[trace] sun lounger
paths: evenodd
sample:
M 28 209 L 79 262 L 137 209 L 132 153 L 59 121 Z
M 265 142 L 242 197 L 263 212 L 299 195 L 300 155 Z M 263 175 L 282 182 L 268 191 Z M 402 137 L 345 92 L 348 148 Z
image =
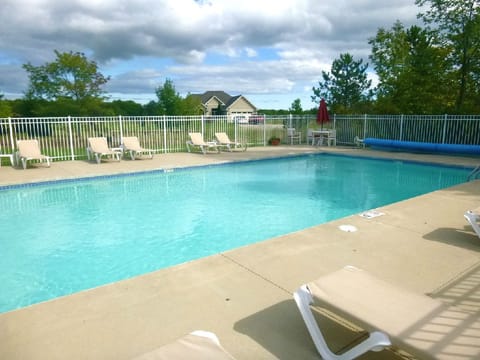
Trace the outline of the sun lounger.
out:
M 129 153 L 132 160 L 136 160 L 134 159 L 138 156 L 140 156 L 143 154 L 147 155 L 150 159 L 153 159 L 153 150 L 149 149 L 146 149 L 142 148 L 137 137 L 123 137 L 122 141 L 122 145 L 123 151 L 124 151 Z
M 89 160 L 92 154 L 94 155 L 97 163 L 100 163 L 103 156 L 110 157 L 120 162 L 122 151 L 111 149 L 108 146 L 107 139 L 104 137 L 94 137 L 92 138 L 88 138 L 87 156 Z
M 17 160 L 21 161 L 24 170 L 26 169 L 28 160 L 38 160 L 41 162 L 46 162 L 48 167 L 50 167 L 50 159 L 48 156 L 41 154 L 39 145 L 38 140 L 35 139 L 31 140 L 17 140 L 17 146 L 18 150 L 16 154 Z
M 191 149 L 196 147 L 200 149 L 204 155 L 205 154 L 206 154 L 209 149 L 213 149 L 217 152 L 219 152 L 218 146 L 216 142 L 205 142 L 201 133 L 189 133 L 190 141 L 189 139 L 186 143 L 188 152 L 191 152 Z
M 224 350 L 215 334 L 205 331 L 195 331 L 187 335 L 170 344 L 165 345 L 153 351 L 134 358 L 134 360 L 182 360 L 186 359 L 207 360 L 233 360 L 234 358 Z
M 464 215 L 465 219 L 469 222 L 473 229 L 480 238 L 480 223 L 479 225 L 480 217 L 480 207 L 473 210 L 471 210 L 467 211 Z
M 222 133 L 215 133 L 215 135 L 218 145 L 221 146 L 226 147 L 231 153 L 232 149 L 241 149 L 242 151 L 246 151 L 247 149 L 247 144 L 233 141 L 231 141 L 227 134 L 224 132 L 220 132 Z
M 315 281 L 301 287 L 294 295 L 295 300 L 316 347 L 323 359 L 353 359 L 369 351 L 379 351 L 391 345 L 421 359 L 477 359 L 480 355 L 479 317 L 477 312 L 453 306 L 421 294 L 417 294 L 395 286 L 376 278 L 364 271 L 351 266 L 322 277 Z M 369 332 L 369 337 L 362 342 L 340 355 L 334 354 L 328 347 L 321 329 L 313 315 L 310 305 L 320 307 L 345 319 Z

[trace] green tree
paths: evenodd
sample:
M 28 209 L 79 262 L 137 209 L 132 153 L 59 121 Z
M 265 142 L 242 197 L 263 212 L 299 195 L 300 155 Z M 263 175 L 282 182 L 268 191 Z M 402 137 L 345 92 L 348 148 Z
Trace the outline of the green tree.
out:
M 303 108 L 302 110 L 301 100 L 298 98 L 294 100 L 289 110 L 290 113 L 295 114 L 303 114 Z
M 115 100 L 110 103 L 108 103 L 105 105 L 112 109 L 114 115 L 137 116 L 143 114 L 143 109 L 144 109 L 142 105 L 131 100 Z
M 203 114 L 203 110 L 200 97 L 191 95 L 192 94 L 188 94 L 184 99 L 181 99 L 180 104 L 180 111 L 179 115 L 199 115 Z
M 414 25 L 406 30 L 398 20 L 389 31 L 382 28 L 378 30 L 376 37 L 369 40 L 372 47 L 372 53 L 370 57 L 379 79 L 377 90 L 377 111 L 391 113 L 417 114 L 432 113 L 444 113 L 448 109 L 450 93 L 447 91 L 449 82 L 448 73 L 448 64 L 445 60 L 445 49 L 439 46 L 434 33 Z
M 148 104 L 143 105 L 143 114 L 149 116 L 159 115 L 159 110 L 158 103 L 155 101 L 152 100 L 147 103 Z
M 322 71 L 323 82 L 319 82 L 319 88 L 312 87 L 314 95 L 311 97 L 313 102 L 319 102 L 321 98 L 324 98 L 330 106 L 333 112 L 339 113 L 348 112 L 355 112 L 362 108 L 370 99 L 372 95 L 371 88 L 371 80 L 367 80 L 367 72 L 368 64 L 363 64 L 363 59 L 355 60 L 349 53 L 340 54 L 340 58 L 333 61 L 330 74 Z
M 434 30 L 437 31 L 443 42 L 443 47 L 449 50 L 448 58 L 451 62 L 451 70 L 454 74 L 455 79 L 454 90 L 456 95 L 455 106 L 455 111 L 458 113 L 472 111 L 471 107 L 478 101 L 478 80 L 480 72 L 480 0 L 415 0 L 415 4 L 424 7 L 428 7 L 426 11 L 418 15 L 426 24 L 434 26 Z
M 394 92 L 397 86 L 397 81 L 405 66 L 406 59 L 408 56 L 408 44 L 404 27 L 398 20 L 393 26 L 391 30 L 379 29 L 375 37 L 369 40 L 369 43 L 372 47 L 372 53 L 370 57 L 379 80 L 379 84 L 376 90 L 377 94 L 380 98 L 388 96 Z
M 55 50 L 56 60 L 52 62 L 39 66 L 35 66 L 29 63 L 23 65 L 23 68 L 28 72 L 30 83 L 26 95 L 26 99 L 35 99 L 56 100 L 62 98 L 72 99 L 77 101 L 102 98 L 104 92 L 101 87 L 108 82 L 109 77 L 104 77 L 98 70 L 97 64 L 93 61 L 89 61 L 83 53 L 77 52 L 61 53 Z
M 156 88 L 156 94 L 158 98 L 158 109 L 160 115 L 180 115 L 181 109 L 181 103 L 182 99 L 180 95 L 176 92 L 175 87 L 172 80 L 166 79 L 163 86 Z
M 4 99 L 4 94 L 1 94 L 0 92 L 0 118 L 3 117 L 8 117 L 12 116 L 12 109 L 9 103 L 9 102 Z

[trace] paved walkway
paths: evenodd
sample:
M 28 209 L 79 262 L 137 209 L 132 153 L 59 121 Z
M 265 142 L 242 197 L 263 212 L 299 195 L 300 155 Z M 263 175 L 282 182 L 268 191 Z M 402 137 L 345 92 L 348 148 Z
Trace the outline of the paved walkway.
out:
M 462 217 L 465 210 L 480 206 L 480 181 L 474 181 L 379 208 L 386 215 L 370 219 L 354 215 L 301 231 L 123 281 L 0 315 L 0 359 L 126 359 L 146 352 L 196 329 L 210 330 L 218 335 L 224 347 L 237 359 L 318 359 L 317 355 L 291 295 L 300 285 L 348 264 L 363 268 L 388 281 L 421 293 L 426 293 L 453 302 L 465 299 L 465 287 L 469 286 L 472 303 L 477 304 L 480 290 L 480 241 Z M 0 167 L 0 185 L 163 168 L 202 165 L 227 161 L 279 156 L 314 151 L 332 151 L 363 156 L 406 158 L 414 160 L 476 166 L 480 159 L 376 152 L 358 149 L 319 149 L 301 146 L 251 149 L 244 153 L 201 154 L 161 154 L 150 160 L 95 164 L 82 161 L 54 163 L 50 169 L 39 167 L 24 170 Z M 328 320 L 332 345 L 337 350 L 354 340 L 359 334 Z M 399 356 L 388 350 L 369 354 L 363 359 L 391 359 Z M 350 233 L 339 230 L 339 226 L 346 224 L 356 226 L 359 231 Z M 473 349 L 480 358 L 480 345 Z

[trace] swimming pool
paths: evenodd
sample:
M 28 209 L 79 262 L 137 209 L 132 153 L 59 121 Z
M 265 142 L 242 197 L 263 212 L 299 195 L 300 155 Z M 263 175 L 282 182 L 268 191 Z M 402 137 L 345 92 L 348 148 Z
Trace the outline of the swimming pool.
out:
M 439 189 L 465 182 L 470 169 L 458 168 L 322 154 L 304 156 L 184 169 L 171 172 L 158 172 L 60 182 L 51 184 L 5 188 L 0 191 L 1 212 L 0 267 L 0 313 L 206 256 L 256 242 Z

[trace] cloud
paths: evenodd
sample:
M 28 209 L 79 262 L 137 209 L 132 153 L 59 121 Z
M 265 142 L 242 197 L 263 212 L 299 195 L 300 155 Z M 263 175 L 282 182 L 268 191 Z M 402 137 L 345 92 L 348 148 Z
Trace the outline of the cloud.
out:
M 327 0 L 320 2 L 309 0 L 284 1 L 280 0 L 205 0 L 201 1 L 187 0 L 73 0 L 66 2 L 55 0 L 3 0 L 0 5 L 0 92 L 20 93 L 26 89 L 26 75 L 20 64 L 30 62 L 36 66 L 54 59 L 54 51 L 80 51 L 99 64 L 102 72 L 113 75 L 108 87 L 128 98 L 129 94 L 148 93 L 167 78 L 173 79 L 175 86 L 185 92 L 200 92 L 220 89 L 238 94 L 292 93 L 292 100 L 299 96 L 293 92 L 309 88 L 318 81 L 322 70 L 328 70 L 333 60 L 345 51 L 366 60 L 370 52 L 368 41 L 380 27 L 390 28 L 397 19 L 408 25 L 415 22 L 418 9 L 412 0 Z

